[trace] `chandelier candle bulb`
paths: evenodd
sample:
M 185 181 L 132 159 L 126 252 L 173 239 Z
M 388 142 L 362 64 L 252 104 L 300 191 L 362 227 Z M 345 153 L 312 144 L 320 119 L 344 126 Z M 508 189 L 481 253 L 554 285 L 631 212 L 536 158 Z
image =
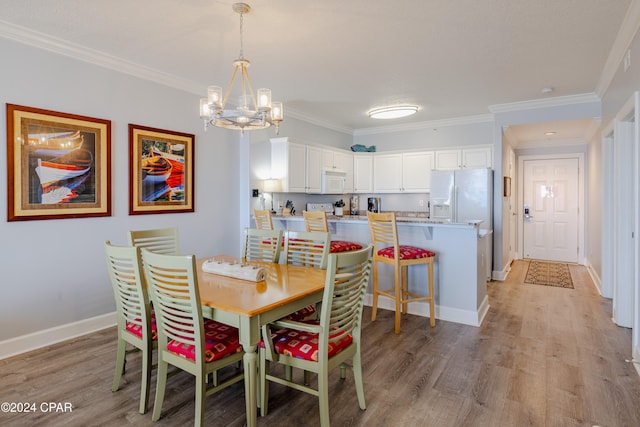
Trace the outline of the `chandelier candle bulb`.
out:
M 261 110 L 265 110 L 267 111 L 271 109 L 271 90 L 266 88 L 261 88 L 257 90 L 258 96 L 258 109 Z
M 219 109 L 222 105 L 222 88 L 218 86 L 209 86 L 208 89 L 208 101 L 209 103 Z

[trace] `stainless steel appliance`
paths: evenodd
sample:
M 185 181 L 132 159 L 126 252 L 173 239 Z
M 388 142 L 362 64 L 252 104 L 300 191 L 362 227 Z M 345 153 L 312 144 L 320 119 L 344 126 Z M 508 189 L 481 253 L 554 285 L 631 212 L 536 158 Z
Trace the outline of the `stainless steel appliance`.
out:
M 370 212 L 379 213 L 381 210 L 381 198 L 377 197 L 369 197 L 368 200 L 368 205 L 367 210 Z
M 357 195 L 351 195 L 350 200 L 350 215 L 358 215 L 359 213 L 359 196 Z
M 324 211 L 329 215 L 333 215 L 334 211 L 334 207 L 333 203 L 307 203 L 306 208 L 307 212 L 319 212 Z

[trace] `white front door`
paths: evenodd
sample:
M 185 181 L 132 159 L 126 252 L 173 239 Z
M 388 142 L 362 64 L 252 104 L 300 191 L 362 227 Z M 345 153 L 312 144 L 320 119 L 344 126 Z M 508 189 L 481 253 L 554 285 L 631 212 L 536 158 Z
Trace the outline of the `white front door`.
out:
M 578 262 L 578 254 L 579 250 L 578 237 L 579 190 L 578 186 L 579 168 L 579 158 L 568 158 L 532 160 L 524 160 L 523 206 L 521 211 L 523 215 L 523 258 L 568 262 Z

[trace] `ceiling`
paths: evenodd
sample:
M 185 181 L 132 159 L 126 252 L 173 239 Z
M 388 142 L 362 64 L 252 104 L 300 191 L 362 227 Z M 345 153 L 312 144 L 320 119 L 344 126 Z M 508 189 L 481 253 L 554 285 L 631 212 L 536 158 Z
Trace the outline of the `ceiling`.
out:
M 596 92 L 606 62 L 632 0 L 402 0 L 334 0 L 312 1 L 288 0 L 255 0 L 249 3 L 253 10 L 244 17 L 244 55 L 253 63 L 249 71 L 254 88 L 270 87 L 275 101 L 284 101 L 285 114 L 351 133 L 383 126 L 420 123 L 489 114 L 489 106 Z M 239 54 L 239 16 L 232 9 L 232 1 L 202 0 L 19 0 L 0 0 L 0 36 L 49 47 L 67 54 L 110 63 L 113 67 L 136 73 L 206 96 L 207 85 L 226 86 L 232 77 L 232 62 Z M 408 118 L 385 121 L 369 119 L 366 111 L 376 107 L 401 103 L 418 104 L 420 112 Z M 551 93 L 542 93 L 544 87 L 554 88 Z

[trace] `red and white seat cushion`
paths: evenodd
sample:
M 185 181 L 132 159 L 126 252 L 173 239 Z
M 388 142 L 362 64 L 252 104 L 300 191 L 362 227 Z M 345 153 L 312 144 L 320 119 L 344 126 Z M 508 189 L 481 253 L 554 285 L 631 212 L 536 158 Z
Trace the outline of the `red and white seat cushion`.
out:
M 400 260 L 409 259 L 414 259 L 434 257 L 436 255 L 435 252 L 422 248 L 406 245 L 399 245 L 399 250 Z M 389 246 L 378 251 L 377 254 L 380 256 L 391 259 L 394 259 L 394 246 Z
M 241 351 L 242 347 L 239 342 L 238 329 L 212 320 L 206 319 L 204 323 L 205 353 L 205 358 L 206 362 L 210 362 L 221 359 L 227 356 Z M 167 350 L 191 360 L 196 360 L 195 349 L 195 345 L 191 344 L 186 344 L 172 340 L 168 342 Z
M 140 338 L 142 338 L 142 325 L 138 323 L 130 322 L 126 322 L 126 330 Z M 151 313 L 151 336 L 152 340 L 157 340 L 157 329 L 155 313 L 152 308 Z M 140 321 L 140 318 L 135 320 Z
M 284 328 L 273 332 L 271 336 L 274 346 L 274 351 L 280 354 L 311 361 L 318 361 L 318 334 L 288 328 Z M 346 335 L 338 341 L 329 344 L 328 357 L 330 358 L 341 351 L 352 343 L 353 339 L 351 335 Z M 307 321 L 302 323 L 314 324 L 318 324 L 318 321 Z M 264 342 L 260 341 L 259 346 L 264 349 Z
M 330 243 L 330 253 L 337 253 L 341 252 L 358 250 L 362 249 L 362 245 L 354 242 L 345 241 L 337 240 L 332 240 Z

